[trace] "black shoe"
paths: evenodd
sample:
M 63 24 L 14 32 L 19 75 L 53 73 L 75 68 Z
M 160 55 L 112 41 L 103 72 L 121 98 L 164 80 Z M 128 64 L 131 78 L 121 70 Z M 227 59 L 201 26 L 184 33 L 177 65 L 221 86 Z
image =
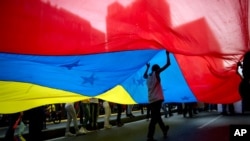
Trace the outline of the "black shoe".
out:
M 135 117 L 132 113 L 130 116 L 130 118 L 134 118 Z
M 130 118 L 134 118 L 135 116 L 132 114 L 127 114 L 126 116 Z
M 169 126 L 167 126 L 169 125 L 165 126 L 165 130 L 163 132 L 163 137 L 166 138 L 167 138 L 168 130 L 169 130 Z
M 121 127 L 125 124 L 121 123 L 117 123 L 118 128 L 119 127 Z

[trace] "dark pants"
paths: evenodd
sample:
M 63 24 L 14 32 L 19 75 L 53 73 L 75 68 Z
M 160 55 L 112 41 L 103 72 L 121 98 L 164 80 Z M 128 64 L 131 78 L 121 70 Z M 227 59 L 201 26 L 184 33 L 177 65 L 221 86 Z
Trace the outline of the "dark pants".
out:
M 27 141 L 41 141 L 42 139 L 42 134 L 43 122 L 44 112 L 44 108 L 42 107 L 36 107 L 38 108 L 34 108 L 28 111 L 29 117 L 29 140 Z
M 164 132 L 166 129 L 165 125 L 162 120 L 160 110 L 161 110 L 162 102 L 163 101 L 155 101 L 157 102 L 150 103 L 151 116 L 151 120 L 149 124 L 148 130 L 148 134 L 147 137 L 149 138 L 153 138 L 155 131 L 155 127 L 157 123 L 158 123 L 162 131 Z
M 91 115 L 90 114 L 90 107 L 89 103 L 81 103 L 81 106 L 83 110 L 83 114 L 85 118 L 84 119 L 82 123 L 83 127 L 86 128 L 87 128 L 87 124 L 90 120 Z
M 250 104 L 250 84 L 248 79 L 242 79 L 242 81 L 240 83 L 239 88 L 239 92 L 241 96 L 242 100 L 242 113 L 246 112 L 244 111 L 249 111 L 250 109 L 249 102 Z
M 149 106 L 149 104 L 146 105 L 147 111 L 146 119 L 147 118 L 148 120 L 151 116 L 150 104 Z
M 229 109 L 229 114 L 234 115 L 235 114 L 234 105 L 232 104 L 223 104 L 222 107 L 222 114 L 223 114 L 227 115 L 228 113 L 228 111 Z M 227 111 L 227 107 L 228 109 Z
M 191 102 L 190 103 L 186 103 L 185 102 L 183 111 L 183 115 L 185 118 L 188 112 L 189 116 L 189 117 L 193 117 L 193 112 L 195 103 Z
M 84 111 L 83 108 L 81 100 L 79 103 L 78 101 L 79 107 L 80 111 L 79 109 L 79 114 L 80 124 L 83 124 Z
M 99 107 L 98 103 L 90 103 L 90 111 L 91 119 L 90 117 L 91 128 L 93 129 L 97 129 L 98 127 L 97 128 L 98 124 L 97 126 L 97 121 L 99 114 Z
M 122 109 L 122 105 L 121 104 L 117 104 L 117 120 L 116 118 L 117 123 L 121 123 L 121 117 Z
M 20 115 L 20 113 L 17 113 L 8 115 L 9 117 L 9 126 L 5 135 L 5 141 L 14 141 L 14 135 L 15 129 L 13 127 L 15 124 Z

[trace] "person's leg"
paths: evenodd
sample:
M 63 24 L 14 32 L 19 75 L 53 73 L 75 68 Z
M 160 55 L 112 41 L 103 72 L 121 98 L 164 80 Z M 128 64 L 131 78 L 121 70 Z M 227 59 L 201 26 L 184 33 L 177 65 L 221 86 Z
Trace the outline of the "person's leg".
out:
M 193 114 L 198 114 L 199 108 L 198 103 L 197 102 L 193 102 L 192 106 L 192 110 Z
M 156 120 L 160 127 L 163 133 L 163 136 L 166 137 L 167 137 L 167 133 L 169 128 L 169 126 L 165 126 L 165 125 L 161 117 L 161 112 L 160 111 L 162 106 L 162 102 L 160 101 L 158 101 L 154 103 L 155 105 L 155 114 L 154 112 Z
M 87 103 L 82 103 L 84 115 L 83 126 L 85 128 L 87 128 L 87 124 L 90 120 L 90 105 Z
M 9 117 L 8 116 L 9 120 L 9 126 L 6 132 L 5 137 L 5 141 L 14 141 L 14 135 L 15 129 L 13 129 L 13 125 L 14 126 L 16 122 L 19 117 L 20 114 L 18 113 L 14 113 L 16 114 L 12 114 L 8 115 Z
M 151 115 L 150 105 L 148 104 L 146 105 L 147 111 L 147 113 L 146 118 L 149 119 Z
M 121 117 L 122 109 L 122 105 L 121 104 L 117 104 L 117 119 L 116 120 L 117 124 L 120 123 L 121 123 Z
M 98 128 L 98 124 L 99 110 L 100 108 L 98 103 L 96 103 L 95 106 L 95 126 L 97 130 Z
M 66 107 L 67 117 L 66 129 L 65 132 L 68 133 L 70 132 L 70 125 L 72 120 L 71 115 L 69 111 L 68 107 Z
M 234 104 L 232 103 L 233 104 L 229 104 L 229 111 L 231 115 L 234 115 L 235 113 Z
M 147 133 L 148 140 L 152 140 L 155 132 L 155 126 L 157 122 L 157 117 L 156 113 L 157 115 L 157 110 L 158 110 L 156 106 L 155 107 L 155 103 L 152 103 L 148 106 L 150 106 L 151 112 L 151 118 L 148 129 L 148 135 Z
M 108 116 L 108 108 L 109 108 L 107 103 L 105 100 L 103 103 L 103 107 L 105 112 L 104 117 L 104 127 L 108 125 L 109 125 Z
M 96 130 L 98 128 L 97 125 L 97 121 L 99 114 L 99 107 L 98 103 L 91 103 L 91 111 L 92 109 L 91 114 L 91 121 L 92 121 L 91 125 L 94 130 Z
M 70 131 L 70 126 L 72 119 L 70 112 L 69 108 L 68 110 L 69 107 L 66 107 L 65 109 L 67 113 L 67 121 L 66 125 L 65 134 L 66 137 L 71 137 L 76 135 L 74 133 L 73 135 Z
M 165 130 L 165 125 L 162 120 L 161 116 L 161 112 L 160 111 L 162 106 L 161 102 L 156 102 L 155 105 L 155 114 L 157 121 L 159 125 L 163 132 L 164 128 Z
M 129 117 L 131 113 L 131 109 L 130 105 L 126 105 L 126 115 Z
M 111 110 L 108 102 L 106 100 L 105 102 L 104 100 L 103 105 L 105 111 L 104 122 L 104 127 L 107 128 L 111 128 L 111 126 L 109 122 L 109 119 L 111 114 Z
M 168 105 L 168 113 L 169 117 L 173 116 L 173 114 L 172 109 L 173 105 L 174 104 L 170 103 Z
M 222 104 L 222 113 L 223 115 L 227 115 L 227 104 Z
M 166 119 L 168 116 L 168 114 L 167 107 L 165 103 L 164 104 L 163 102 L 161 107 L 164 113 Z
M 123 123 L 121 121 L 122 107 L 122 105 L 121 104 L 117 104 L 117 119 L 116 120 L 118 128 L 119 127 L 123 126 Z
M 193 117 L 193 103 L 189 103 L 187 104 L 188 106 L 188 111 L 189 117 Z
M 139 104 L 140 110 L 141 110 L 141 114 L 144 114 L 144 110 L 143 107 L 144 109 L 144 104 Z
M 90 124 L 90 128 L 93 129 L 93 123 L 94 119 L 93 121 L 94 114 L 93 110 L 94 112 L 94 103 L 91 103 L 89 104 L 90 108 L 90 118 L 89 122 Z
M 126 113 L 127 117 L 133 118 L 134 116 L 132 113 L 133 105 L 127 105 L 127 108 Z
M 183 103 L 178 103 L 177 106 L 177 113 L 179 114 L 183 114 L 184 110 L 183 109 Z
M 108 122 L 109 122 L 111 114 L 111 109 L 109 105 L 107 111 L 108 109 L 107 113 L 108 112 L 107 116 L 108 114 L 107 120 L 108 118 Z M 109 124 L 110 126 L 110 123 Z
M 183 117 L 186 117 L 186 115 L 188 111 L 188 107 L 187 103 L 183 103 Z
M 83 124 L 83 120 L 85 119 L 83 119 L 84 115 L 83 104 L 82 102 L 79 102 L 79 107 L 80 109 L 79 114 L 80 124 Z
M 42 107 L 36 107 L 38 108 L 34 108 L 29 111 L 30 112 L 29 117 L 30 118 L 29 123 L 29 137 L 30 141 L 35 141 L 33 140 L 40 141 L 42 140 L 42 136 L 43 120 L 43 112 L 44 112 Z
M 70 116 L 73 120 L 73 123 L 76 134 L 79 130 L 79 129 L 77 121 L 76 111 L 75 111 L 74 107 L 69 107 L 69 112 Z
M 73 118 L 73 122 L 76 135 L 80 135 L 85 134 L 85 133 L 86 132 L 81 129 L 80 131 L 78 125 L 76 112 L 74 107 L 72 106 L 71 105 L 68 109 L 68 110 L 72 121 Z

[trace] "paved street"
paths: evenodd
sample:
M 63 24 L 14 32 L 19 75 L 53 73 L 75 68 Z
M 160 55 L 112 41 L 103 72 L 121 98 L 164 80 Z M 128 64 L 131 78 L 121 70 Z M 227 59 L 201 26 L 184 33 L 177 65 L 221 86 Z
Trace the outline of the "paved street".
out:
M 169 134 L 167 139 L 163 139 L 162 134 L 158 125 L 156 127 L 155 139 L 159 141 L 229 141 L 230 134 L 229 131 L 229 125 L 250 125 L 250 115 L 244 115 L 240 114 L 232 116 L 226 116 L 222 115 L 218 112 L 204 112 L 198 113 L 195 117 L 191 118 L 184 118 L 183 116 L 176 113 L 171 117 L 165 118 L 162 116 L 165 123 L 170 126 Z M 111 122 L 114 126 L 110 129 L 105 129 L 101 128 L 100 130 L 91 132 L 86 135 L 79 136 L 75 137 L 64 137 L 65 129 L 65 120 L 58 124 L 48 124 L 47 129 L 43 130 L 43 136 L 45 140 L 50 141 L 88 141 L 137 141 L 141 141 L 146 140 L 147 131 L 149 122 L 145 118 L 145 113 L 143 116 L 138 110 L 132 113 L 137 117 L 133 118 L 127 118 L 123 112 L 122 118 L 125 123 L 123 127 L 117 127 L 114 122 L 116 118 L 116 114 L 111 115 Z M 2 140 L 5 132 L 7 128 L 3 126 L 0 130 L 0 140 Z M 100 116 L 98 122 L 103 124 L 103 116 Z M 28 128 L 26 128 L 25 134 L 28 135 Z
M 229 141 L 229 126 L 232 125 L 238 124 L 250 125 L 250 116 L 246 115 L 224 116 L 217 112 L 203 112 L 192 118 L 183 118 L 183 116 L 175 114 L 175 115 L 169 118 L 163 118 L 165 123 L 170 126 L 169 135 L 168 139 L 162 139 L 162 134 L 158 125 L 157 125 L 156 129 L 155 138 L 159 141 Z M 112 141 L 141 141 L 146 140 L 146 135 L 149 121 L 145 119 L 125 124 L 123 127 L 117 127 L 115 126 L 111 129 L 102 129 L 98 131 L 92 132 L 86 135 L 79 136 L 75 137 L 61 137 L 48 140 L 51 141 L 73 141 L 71 140 L 78 141 Z

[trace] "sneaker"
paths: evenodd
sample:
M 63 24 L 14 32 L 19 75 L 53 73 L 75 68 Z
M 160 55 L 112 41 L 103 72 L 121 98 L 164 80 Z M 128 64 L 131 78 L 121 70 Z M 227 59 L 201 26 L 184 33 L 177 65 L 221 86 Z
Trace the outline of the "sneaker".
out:
M 21 135 L 17 136 L 19 137 L 20 141 L 26 141 L 26 139 Z
M 86 133 L 91 132 L 86 129 L 87 128 L 82 127 L 80 128 L 81 132 L 83 132 L 84 134 L 88 134 Z
M 84 127 L 84 131 L 87 133 L 92 132 L 90 131 L 85 128 Z
M 167 135 L 169 128 L 168 124 L 166 127 L 165 125 L 165 131 L 164 129 L 163 134 L 164 138 L 167 138 Z
M 112 128 L 112 125 L 105 125 L 104 127 L 105 129 L 109 129 Z
M 132 114 L 126 114 L 126 116 L 130 118 L 134 118 L 135 116 Z
M 72 132 L 66 132 L 65 135 L 67 137 L 73 137 L 77 135 L 70 133 Z
M 117 123 L 118 128 L 119 127 L 122 127 L 124 124 L 120 122 L 121 123 Z
M 86 134 L 86 132 L 85 134 L 83 130 L 78 130 L 76 133 L 77 137 L 78 135 L 82 135 Z

